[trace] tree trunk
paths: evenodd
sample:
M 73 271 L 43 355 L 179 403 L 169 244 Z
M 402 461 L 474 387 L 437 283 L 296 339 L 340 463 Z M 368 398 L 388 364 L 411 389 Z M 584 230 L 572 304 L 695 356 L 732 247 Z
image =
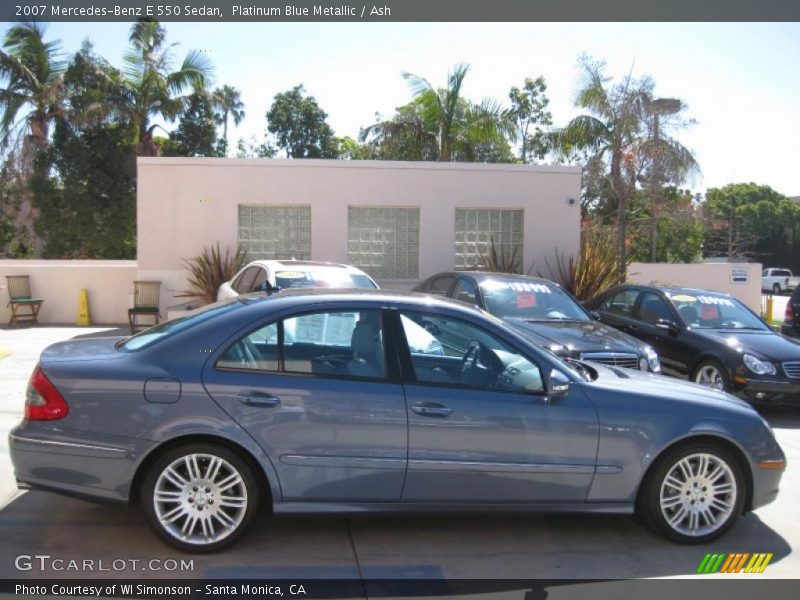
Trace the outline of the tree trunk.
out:
M 618 253 L 617 274 L 622 282 L 626 275 L 627 254 L 626 249 L 627 225 L 627 198 L 622 181 L 621 168 L 621 149 L 615 149 L 612 156 L 611 167 L 611 175 L 613 191 L 617 199 L 617 247 Z

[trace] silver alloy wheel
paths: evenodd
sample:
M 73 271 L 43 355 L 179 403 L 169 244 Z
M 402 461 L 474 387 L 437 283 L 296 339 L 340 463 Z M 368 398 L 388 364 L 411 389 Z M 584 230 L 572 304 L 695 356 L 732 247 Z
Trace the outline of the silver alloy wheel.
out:
M 723 391 L 725 390 L 725 383 L 722 374 L 718 368 L 713 365 L 706 365 L 699 369 L 695 377 L 695 382 L 704 386 Z
M 738 490 L 734 474 L 730 466 L 717 455 L 706 453 L 698 453 L 686 456 L 677 461 L 668 471 L 662 482 L 660 493 L 660 510 L 668 525 L 675 531 L 686 536 L 695 537 L 709 535 L 727 523 L 737 503 Z
M 187 543 L 201 545 L 217 542 L 227 537 L 239 527 L 245 515 L 248 499 L 246 486 L 240 473 L 230 462 L 211 454 L 187 454 L 170 463 L 159 475 L 153 491 L 153 504 L 156 516 L 164 530 L 176 539 Z

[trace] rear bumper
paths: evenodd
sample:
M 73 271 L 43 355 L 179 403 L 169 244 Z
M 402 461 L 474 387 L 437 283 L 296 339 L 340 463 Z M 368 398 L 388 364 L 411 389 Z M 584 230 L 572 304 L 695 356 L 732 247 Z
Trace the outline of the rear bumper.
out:
M 18 484 L 22 489 L 29 488 L 42 489 L 90 500 L 124 504 L 129 502 L 130 490 L 138 459 L 146 450 L 139 442 L 111 443 L 107 440 L 89 440 L 71 436 L 48 422 L 32 422 L 24 421 L 9 433 L 9 451 Z

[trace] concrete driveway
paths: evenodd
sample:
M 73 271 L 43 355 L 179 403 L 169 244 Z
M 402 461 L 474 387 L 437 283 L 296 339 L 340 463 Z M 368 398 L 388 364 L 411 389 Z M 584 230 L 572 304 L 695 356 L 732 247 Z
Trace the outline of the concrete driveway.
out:
M 50 343 L 79 335 L 102 334 L 109 329 L 41 327 L 0 332 L 0 376 L 0 578 L 82 577 L 95 575 L 144 578 L 184 577 L 353 578 L 415 577 L 420 578 L 580 578 L 585 579 L 677 577 L 692 576 L 706 552 L 774 552 L 774 557 L 762 577 L 796 577 L 800 570 L 800 529 L 797 525 L 797 505 L 800 498 L 800 409 L 775 409 L 765 413 L 790 461 L 778 501 L 742 519 L 734 530 L 718 542 L 707 546 L 680 546 L 662 540 L 627 517 L 551 515 L 494 516 L 334 517 L 286 517 L 276 521 L 265 516 L 239 544 L 225 553 L 209 556 L 183 555 L 161 544 L 149 531 L 140 512 L 105 507 L 44 492 L 17 493 L 8 456 L 7 433 L 22 414 L 26 383 L 41 350 Z M 34 562 L 30 570 L 20 571 L 14 566 L 19 555 L 50 555 L 43 564 Z M 94 571 L 63 570 L 73 559 L 82 564 L 84 559 L 92 561 Z M 65 559 L 58 571 L 47 561 L 54 559 Z M 181 558 L 192 562 L 180 571 Z

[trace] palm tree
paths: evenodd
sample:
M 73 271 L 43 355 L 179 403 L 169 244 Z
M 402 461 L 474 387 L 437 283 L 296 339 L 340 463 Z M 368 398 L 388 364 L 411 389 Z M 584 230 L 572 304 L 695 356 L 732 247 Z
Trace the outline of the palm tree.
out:
M 165 29 L 153 21 L 140 21 L 132 26 L 129 38 L 130 46 L 124 57 L 123 79 L 130 96 L 129 116 L 138 134 L 138 155 L 153 156 L 159 154 L 159 147 L 153 138 L 153 133 L 158 124 L 151 124 L 151 118 L 160 117 L 168 121 L 173 121 L 186 105 L 191 91 L 204 88 L 212 72 L 210 60 L 198 51 L 190 51 L 185 57 L 179 69 L 173 71 L 171 51 L 175 44 L 167 45 Z
M 608 86 L 609 80 L 603 73 L 603 64 L 593 61 L 587 57 L 582 57 L 580 63 L 581 68 L 575 105 L 587 112 L 574 118 L 562 129 L 554 133 L 553 140 L 555 149 L 563 153 L 580 149 L 588 150 L 591 154 L 590 160 L 606 163 L 607 172 L 605 176 L 612 195 L 616 201 L 617 223 L 617 276 L 624 276 L 627 265 L 626 241 L 627 235 L 627 208 L 639 177 L 641 165 L 638 159 L 641 141 L 639 135 L 642 122 L 642 104 L 653 83 L 647 79 L 636 83 L 629 75 L 620 85 Z
M 688 173 L 699 173 L 699 166 L 692 152 L 674 139 L 664 135 L 665 129 L 685 124 L 677 118 L 686 108 L 685 103 L 675 98 L 653 98 L 647 95 L 643 105 L 648 134 L 644 147 L 649 160 L 649 172 L 647 176 L 651 208 L 650 221 L 650 261 L 656 262 L 658 254 L 658 223 L 660 216 L 664 184 L 668 182 L 681 183 Z
M 213 94 L 214 103 L 219 113 L 217 117 L 217 123 L 223 125 L 223 138 L 227 150 L 228 147 L 228 124 L 229 118 L 232 118 L 235 126 L 239 125 L 245 117 L 244 104 L 241 100 L 241 96 L 240 91 L 229 85 L 225 85 L 215 90 Z
M 473 157 L 477 144 L 505 141 L 506 136 L 513 137 L 515 131 L 508 112 L 492 99 L 486 99 L 479 104 L 474 104 L 461 97 L 462 86 L 469 69 L 469 65 L 459 64 L 448 74 L 447 88 L 436 89 L 424 78 L 408 73 L 403 73 L 403 77 L 407 80 L 414 97 L 411 104 L 413 115 L 401 109 L 393 119 L 374 124 L 362 131 L 362 142 L 371 134 L 378 145 L 399 135 L 416 140 L 423 144 L 435 144 L 437 161 L 451 161 Z
M 44 42 L 46 27 L 40 23 L 25 23 L 14 26 L 7 31 L 0 55 L 0 75 L 6 86 L 0 90 L 0 133 L 3 145 L 9 143 L 14 133 L 19 130 L 25 134 L 23 154 L 27 156 L 30 149 L 44 150 L 48 147 L 51 122 L 63 112 L 63 91 L 65 62 L 61 60 L 60 40 Z M 30 110 L 21 119 L 17 119 L 25 108 Z

